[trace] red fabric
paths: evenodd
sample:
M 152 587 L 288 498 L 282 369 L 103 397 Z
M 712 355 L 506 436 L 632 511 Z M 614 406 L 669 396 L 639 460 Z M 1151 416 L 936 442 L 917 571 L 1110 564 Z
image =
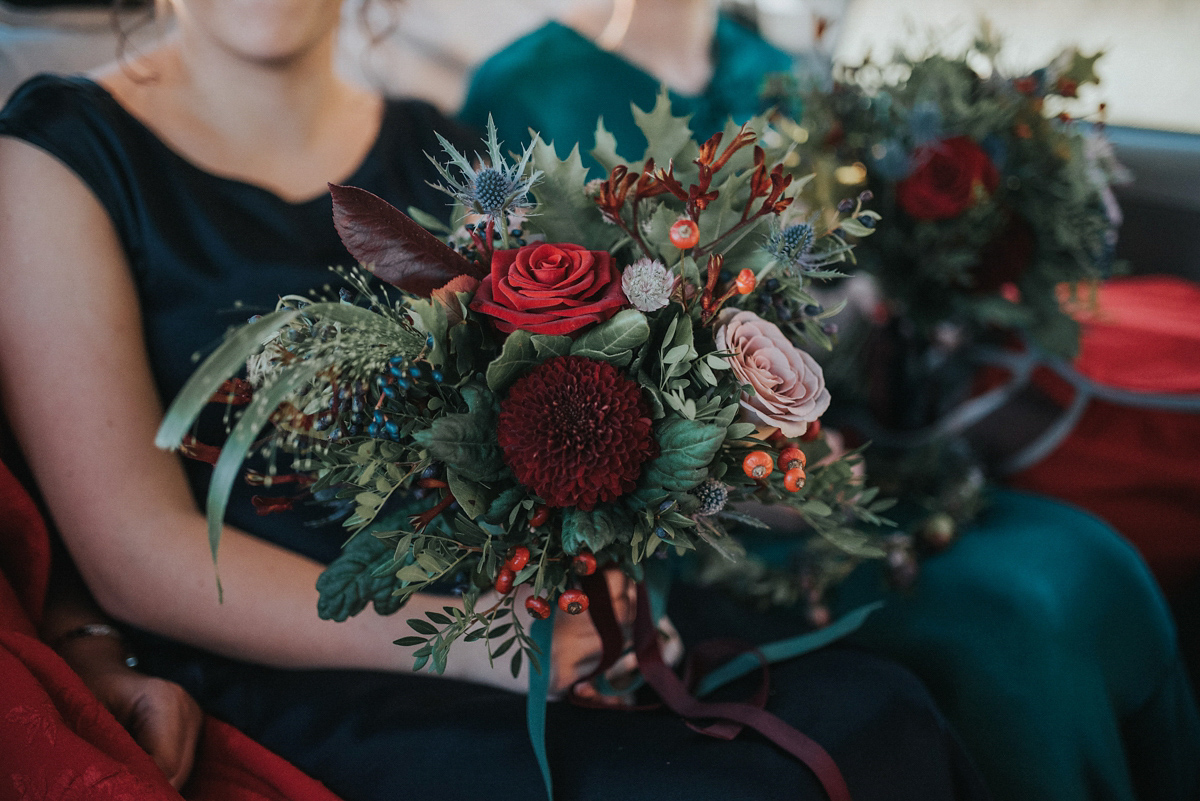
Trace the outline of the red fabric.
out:
M 1138 547 L 1169 597 L 1177 596 L 1200 579 L 1200 414 L 1135 409 L 1092 399 L 1072 434 L 1042 462 L 1012 477 L 1011 485 L 1070 501 L 1106 519 Z M 1146 392 L 1200 394 L 1200 285 L 1177 278 L 1156 276 L 1113 280 L 1101 287 L 1098 310 L 1083 317 L 1084 333 L 1076 368 L 1087 377 L 1110 386 Z M 1051 375 L 1039 374 L 1036 382 L 1065 406 L 1073 391 Z
M 37 639 L 35 620 L 40 616 L 49 575 L 50 543 L 46 527 L 34 504 L 12 473 L 0 462 L 0 696 L 0 799 L 169 801 L 338 801 L 326 788 L 231 727 L 212 718 L 207 718 L 194 772 L 182 796 L 172 788 L 150 758 L 52 649 Z

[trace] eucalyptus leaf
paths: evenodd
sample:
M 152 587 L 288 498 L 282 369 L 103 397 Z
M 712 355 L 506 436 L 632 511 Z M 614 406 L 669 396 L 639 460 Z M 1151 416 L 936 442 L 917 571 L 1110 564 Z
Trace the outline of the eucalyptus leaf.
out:
M 488 387 L 495 393 L 504 392 L 516 379 L 525 374 L 544 360 L 539 356 L 530 334 L 526 331 L 518 329 L 511 332 L 505 340 L 501 353 L 487 368 L 486 377 Z
M 592 328 L 577 339 L 571 347 L 571 354 L 623 365 L 628 363 L 632 350 L 644 344 L 649 337 L 650 329 L 645 314 L 635 309 L 626 309 L 603 323 Z

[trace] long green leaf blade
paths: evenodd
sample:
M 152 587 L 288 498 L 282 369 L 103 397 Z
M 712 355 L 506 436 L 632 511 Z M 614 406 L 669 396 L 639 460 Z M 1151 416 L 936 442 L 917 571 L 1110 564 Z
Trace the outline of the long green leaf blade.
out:
M 275 381 L 258 392 L 239 419 L 222 449 L 213 471 L 209 487 L 206 507 L 209 543 L 215 567 L 225 514 L 232 486 L 240 471 L 241 466 L 257 435 L 283 400 L 311 380 L 322 370 L 328 367 L 328 361 L 314 360 L 293 365 L 279 376 Z
M 271 313 L 237 330 L 202 363 L 170 405 L 155 439 L 157 447 L 165 449 L 176 449 L 201 411 L 225 380 L 237 374 L 244 366 L 248 357 L 259 347 L 269 340 L 277 331 L 296 317 L 300 313 L 291 309 Z

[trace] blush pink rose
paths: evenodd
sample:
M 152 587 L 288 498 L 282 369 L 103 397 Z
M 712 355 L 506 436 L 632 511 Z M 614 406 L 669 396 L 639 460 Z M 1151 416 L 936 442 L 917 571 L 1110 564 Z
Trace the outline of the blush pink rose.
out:
M 820 418 L 829 406 L 830 396 L 826 388 L 822 370 L 812 357 L 789 342 L 777 326 L 748 311 L 726 308 L 718 316 L 715 338 L 717 348 L 734 352 L 729 358 L 733 372 L 741 383 L 753 387 L 754 395 L 743 394 L 740 403 L 748 420 L 761 424 L 778 427 L 785 436 L 794 437 L 805 433 L 808 424 Z

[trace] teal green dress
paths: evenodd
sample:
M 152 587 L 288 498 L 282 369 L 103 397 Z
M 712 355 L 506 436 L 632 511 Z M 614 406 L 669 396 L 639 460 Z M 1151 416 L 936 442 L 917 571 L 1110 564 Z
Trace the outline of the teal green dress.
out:
M 530 129 L 539 133 L 544 141 L 555 143 L 562 157 L 578 142 L 586 164 L 596 165 L 588 154 L 593 147 L 597 119 L 602 117 L 607 130 L 617 138 L 619 156 L 640 159 L 647 143 L 632 115 L 631 104 L 647 110 L 653 107 L 660 85 L 639 68 L 612 53 L 602 50 L 571 28 L 552 21 L 491 57 L 475 72 L 459 119 L 482 130 L 490 114 L 507 149 L 515 150 L 530 140 Z M 763 109 L 759 99 L 765 74 L 790 69 L 790 57 L 733 21 L 723 17 L 718 22 L 714 44 L 714 73 L 710 85 L 700 95 L 669 94 L 675 115 L 691 115 L 690 126 L 704 138 L 721 129 L 730 117 L 742 121 Z
M 856 644 L 900 660 L 923 679 L 966 744 L 995 797 L 1001 801 L 1113 799 L 1194 799 L 1200 791 L 1200 721 L 1178 653 L 1174 626 L 1162 596 L 1137 553 L 1109 527 L 1084 512 L 1044 498 L 996 490 L 986 513 L 946 552 L 927 560 L 915 588 L 903 594 L 888 591 L 878 564 L 862 566 L 841 589 L 838 604 L 843 611 L 880 596 L 888 602 L 854 638 Z M 530 127 L 564 151 L 579 141 L 584 152 L 591 147 L 598 115 L 631 159 L 640 157 L 644 142 L 634 124 L 629 103 L 649 109 L 659 88 L 656 79 L 558 23 L 549 23 L 484 62 L 475 73 L 461 119 L 479 126 L 491 114 L 511 149 L 527 140 Z M 715 73 L 711 86 L 699 96 L 670 95 L 675 113 L 689 113 L 698 138 L 720 129 L 728 115 L 741 120 L 758 111 L 759 88 L 766 73 L 789 68 L 788 57 L 729 19 L 721 19 L 714 44 Z

